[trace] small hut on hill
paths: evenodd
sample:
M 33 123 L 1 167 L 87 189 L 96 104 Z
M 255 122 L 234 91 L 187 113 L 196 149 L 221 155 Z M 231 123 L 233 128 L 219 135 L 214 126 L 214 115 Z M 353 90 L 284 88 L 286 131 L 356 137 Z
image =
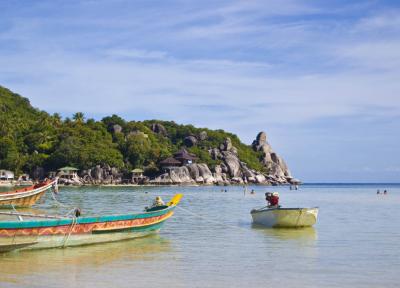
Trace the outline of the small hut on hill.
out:
M 12 171 L 6 170 L 0 170 L 0 180 L 5 181 L 10 181 L 14 180 L 14 173 Z
M 138 168 L 136 168 L 130 172 L 132 172 L 132 183 L 143 184 L 147 179 L 147 177 L 143 175 L 144 171 L 145 170 Z
M 197 159 L 196 155 L 192 153 L 189 153 L 186 149 L 182 148 L 182 149 L 175 153 L 173 158 L 177 160 L 182 164 L 180 165 L 186 165 L 194 163 Z
M 67 166 L 65 167 L 59 168 L 58 171 L 57 176 L 60 178 L 69 179 L 73 179 L 78 177 L 77 172 L 80 170 L 74 167 Z

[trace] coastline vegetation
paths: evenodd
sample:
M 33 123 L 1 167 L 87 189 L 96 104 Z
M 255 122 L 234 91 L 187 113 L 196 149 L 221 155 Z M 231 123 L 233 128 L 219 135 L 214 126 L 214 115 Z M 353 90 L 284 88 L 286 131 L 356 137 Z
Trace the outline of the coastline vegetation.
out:
M 100 121 L 93 119 L 86 119 L 82 112 L 75 113 L 72 118 L 63 118 L 57 113 L 51 114 L 32 107 L 28 99 L 22 97 L 5 88 L 0 85 L 0 168 L 15 171 L 16 174 L 25 173 L 31 173 L 37 167 L 42 167 L 47 171 L 54 171 L 63 166 L 73 166 L 84 170 L 99 164 L 116 167 L 124 171 L 129 171 L 136 167 L 146 167 L 149 174 L 158 172 L 158 163 L 180 149 L 184 144 L 185 137 L 198 134 L 204 131 L 208 134 L 206 139 L 187 149 L 198 157 L 198 162 L 205 163 L 212 167 L 218 164 L 218 160 L 213 160 L 207 150 L 220 146 L 228 136 L 237 149 L 240 160 L 247 163 L 249 167 L 260 171 L 264 169 L 259 160 L 262 155 L 240 141 L 236 135 L 220 130 L 212 130 L 205 128 L 197 128 L 192 125 L 180 125 L 172 121 L 147 120 L 143 121 L 127 121 L 116 115 L 105 117 Z M 150 128 L 155 124 L 161 124 L 165 129 L 164 133 L 156 133 Z

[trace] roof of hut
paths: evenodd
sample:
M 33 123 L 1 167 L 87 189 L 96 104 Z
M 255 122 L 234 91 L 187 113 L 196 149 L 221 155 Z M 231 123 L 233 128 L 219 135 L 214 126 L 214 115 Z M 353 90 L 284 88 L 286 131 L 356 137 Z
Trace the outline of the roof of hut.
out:
M 172 157 L 168 157 L 170 158 L 167 158 L 160 162 L 160 165 L 166 166 L 167 165 L 181 165 L 181 162 Z
M 58 171 L 77 171 L 80 170 L 74 167 L 67 166 L 65 167 L 59 168 Z
M 134 169 L 130 172 L 135 173 L 142 173 L 145 171 L 139 168 L 136 168 Z
M 179 159 L 188 160 L 192 160 L 197 159 L 196 155 L 192 153 L 190 153 L 184 148 L 182 148 L 182 149 L 175 153 L 174 154 L 174 158 Z

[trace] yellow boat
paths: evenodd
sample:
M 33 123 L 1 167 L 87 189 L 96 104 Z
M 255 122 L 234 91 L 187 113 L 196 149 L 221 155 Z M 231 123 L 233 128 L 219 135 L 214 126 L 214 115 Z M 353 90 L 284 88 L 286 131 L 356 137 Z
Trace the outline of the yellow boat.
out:
M 310 208 L 285 208 L 277 207 L 279 208 L 262 207 L 264 208 L 254 209 L 251 212 L 254 223 L 268 227 L 277 228 L 293 228 L 308 227 L 312 226 L 317 222 L 318 212 L 318 207 Z

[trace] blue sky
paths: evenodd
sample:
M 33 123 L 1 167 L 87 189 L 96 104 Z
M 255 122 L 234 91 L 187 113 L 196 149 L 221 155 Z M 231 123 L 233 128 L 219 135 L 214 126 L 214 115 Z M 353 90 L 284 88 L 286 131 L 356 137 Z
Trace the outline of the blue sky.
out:
M 334 181 L 355 182 L 400 182 L 400 116 L 400 4 L 396 1 L 277 1 L 0 1 L 0 84 L 29 98 L 33 105 L 49 112 L 59 112 L 66 117 L 79 110 L 96 119 L 116 113 L 130 120 L 161 119 L 230 131 L 238 134 L 243 141 L 250 144 L 260 130 L 266 131 L 274 150 L 284 157 L 295 176 L 305 181 L 320 182 Z

